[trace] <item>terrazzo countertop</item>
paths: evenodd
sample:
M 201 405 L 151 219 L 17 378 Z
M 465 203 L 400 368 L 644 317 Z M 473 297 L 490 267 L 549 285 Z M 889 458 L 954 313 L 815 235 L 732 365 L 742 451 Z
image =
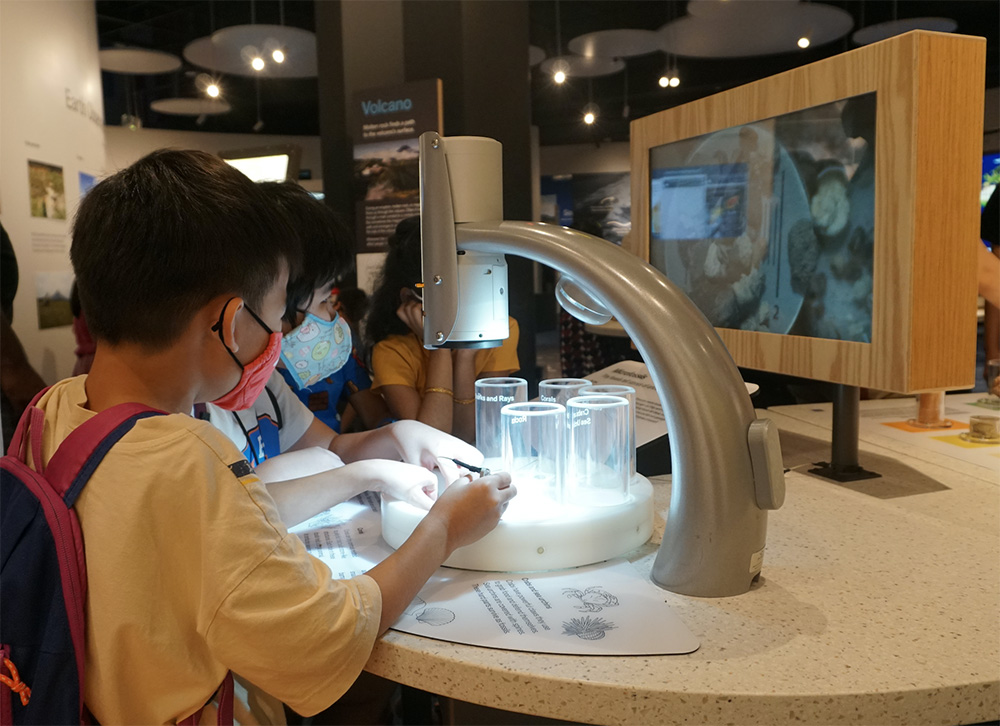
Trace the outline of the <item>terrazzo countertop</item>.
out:
M 968 724 L 998 719 L 1000 705 L 1000 477 L 982 469 L 979 475 L 956 470 L 943 457 L 940 462 L 919 461 L 920 471 L 949 488 L 883 500 L 793 470 L 787 476 L 787 497 L 783 508 L 770 514 L 762 580 L 747 594 L 728 598 L 695 598 L 659 591 L 701 643 L 699 651 L 683 656 L 580 657 L 522 653 L 454 644 L 391 631 L 378 642 L 366 670 L 396 681 L 445 696 L 500 709 L 593 724 L 735 723 Z M 647 578 L 660 540 L 669 500 L 669 476 L 654 479 L 658 523 L 651 542 L 628 556 Z M 829 441 L 829 431 L 779 414 L 765 413 L 783 428 Z M 886 447 L 862 443 L 861 450 L 892 456 Z

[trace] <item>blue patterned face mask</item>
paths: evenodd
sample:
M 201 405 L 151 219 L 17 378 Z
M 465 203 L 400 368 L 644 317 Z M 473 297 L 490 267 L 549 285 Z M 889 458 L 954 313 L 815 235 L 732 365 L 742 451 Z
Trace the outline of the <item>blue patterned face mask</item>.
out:
M 281 357 L 289 371 L 293 372 L 293 377 L 299 389 L 308 388 L 343 367 L 346 363 L 352 351 L 352 340 L 349 325 L 337 314 L 332 321 L 327 321 L 308 312 L 302 323 L 283 337 L 281 348 Z

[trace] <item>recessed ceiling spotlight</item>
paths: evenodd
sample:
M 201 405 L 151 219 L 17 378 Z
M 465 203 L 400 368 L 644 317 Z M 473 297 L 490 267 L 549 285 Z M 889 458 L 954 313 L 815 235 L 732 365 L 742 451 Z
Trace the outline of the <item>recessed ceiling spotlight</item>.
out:
M 583 120 L 585 124 L 590 125 L 595 123 L 599 114 L 599 107 L 593 103 L 588 103 L 583 110 Z
M 674 88 L 678 86 L 680 82 L 679 72 L 676 67 L 672 67 L 662 73 L 658 80 L 658 83 L 661 88 Z
M 221 88 L 214 77 L 207 73 L 198 73 L 195 78 L 195 85 L 198 90 L 203 92 L 211 98 L 215 99 L 221 97 Z
M 562 84 L 567 80 L 569 69 L 569 63 L 563 59 L 557 59 L 551 66 L 553 81 L 557 84 Z
M 265 64 L 263 59 L 258 56 L 251 59 L 251 66 L 255 71 L 259 71 L 263 70 Z
M 799 48 L 804 49 L 810 47 L 810 40 L 807 36 L 803 36 L 798 39 L 797 44 Z
M 275 49 L 272 53 L 272 58 L 275 63 L 283 63 L 285 59 L 285 53 L 280 49 Z

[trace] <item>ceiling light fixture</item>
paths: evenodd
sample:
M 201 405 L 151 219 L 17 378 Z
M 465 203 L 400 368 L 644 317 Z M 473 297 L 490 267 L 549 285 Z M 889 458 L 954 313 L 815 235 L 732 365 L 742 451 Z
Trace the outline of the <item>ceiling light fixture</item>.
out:
M 599 114 L 599 106 L 593 102 L 593 98 L 592 81 L 588 79 L 588 102 L 583 110 L 583 120 L 586 125 L 593 125 L 596 121 Z
M 846 35 L 854 25 L 854 19 L 848 10 L 822 2 L 808 2 L 800 0 L 761 0 L 754 2 L 747 0 L 689 0 L 686 6 L 687 12 L 658 29 L 670 51 L 688 58 L 743 58 L 781 53 L 793 50 L 800 38 L 806 37 L 810 48 L 828 44 Z M 838 3 L 843 6 L 852 5 L 863 7 L 863 3 Z
M 556 0 L 555 4 L 556 18 L 556 59 L 552 65 L 553 80 L 557 85 L 561 85 L 566 81 L 569 69 L 569 64 L 561 58 L 561 24 L 560 17 L 559 0 Z
M 219 98 L 221 95 L 221 88 L 217 80 L 209 74 L 205 73 L 198 73 L 195 79 L 195 85 L 198 90 L 203 92 L 211 98 Z
M 804 49 L 808 48 L 811 42 L 808 36 L 803 36 L 798 39 L 797 44 L 799 48 Z
M 265 65 L 264 60 L 259 56 L 255 56 L 251 61 L 251 66 L 254 70 L 259 72 L 263 70 Z
M 285 59 L 285 53 L 280 49 L 275 49 L 272 53 L 272 58 L 275 63 L 283 63 Z
M 676 63 L 676 58 L 672 62 L 669 53 L 667 59 L 667 63 L 663 71 L 658 79 L 658 85 L 662 88 L 676 88 L 680 83 L 679 72 Z

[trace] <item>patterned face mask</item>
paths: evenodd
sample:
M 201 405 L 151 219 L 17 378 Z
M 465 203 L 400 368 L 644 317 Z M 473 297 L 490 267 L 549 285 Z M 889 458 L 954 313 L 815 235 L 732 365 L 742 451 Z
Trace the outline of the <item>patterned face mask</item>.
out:
M 352 351 L 352 341 L 350 329 L 346 322 L 337 314 L 332 321 L 324 320 L 308 312 L 302 323 L 283 337 L 281 349 L 281 357 L 294 379 L 299 389 L 308 388 L 343 367 L 347 361 Z

